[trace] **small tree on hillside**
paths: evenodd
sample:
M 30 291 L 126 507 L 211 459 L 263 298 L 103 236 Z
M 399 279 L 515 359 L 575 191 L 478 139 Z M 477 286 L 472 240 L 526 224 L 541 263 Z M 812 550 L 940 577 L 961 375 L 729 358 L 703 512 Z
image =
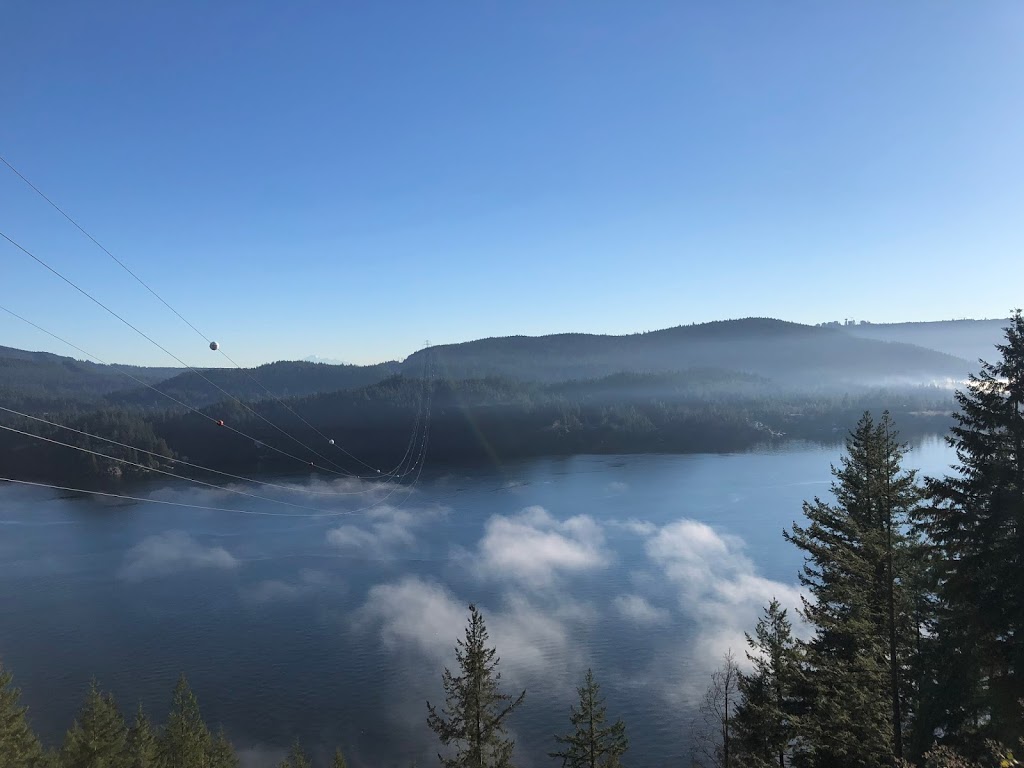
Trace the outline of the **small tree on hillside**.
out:
M 209 730 L 202 718 L 196 696 L 190 688 L 184 674 L 177 682 L 172 699 L 172 707 L 167 722 L 158 739 L 158 763 L 161 768 L 207 768 L 213 744 L 213 740 Z
M 620 760 L 628 746 L 624 723 L 620 719 L 608 726 L 605 703 L 592 671 L 588 669 L 582 686 L 578 688 L 579 708 L 570 707 L 570 721 L 576 730 L 565 736 L 555 736 L 556 741 L 563 747 L 560 751 L 549 753 L 550 757 L 561 759 L 564 767 L 571 768 L 611 768 L 621 765 Z
M 515 741 L 506 737 L 505 720 L 525 699 L 525 690 L 514 698 L 499 691 L 500 677 L 496 649 L 487 647 L 488 636 L 483 617 L 472 603 L 464 640 L 457 640 L 456 659 L 460 674 L 454 675 L 445 667 L 442 679 L 447 701 L 440 712 L 428 702 L 428 724 L 445 747 L 454 747 L 454 757 L 439 756 L 441 764 L 447 768 L 507 768 L 510 764 Z
M 753 637 L 748 634 L 747 639 L 750 649 L 746 654 L 755 667 L 750 674 L 741 673 L 739 679 L 741 701 L 736 710 L 735 725 L 737 752 L 742 754 L 742 765 L 754 768 L 785 768 L 790 747 L 796 736 L 798 711 L 800 707 L 798 692 L 801 678 L 800 658 L 786 610 L 774 598 L 758 622 Z
M 41 765 L 44 757 L 39 741 L 29 726 L 26 717 L 26 708 L 19 705 L 20 691 L 12 686 L 12 675 L 0 665 L 0 768 L 35 768 Z
M 140 704 L 137 711 L 135 721 L 128 731 L 126 748 L 128 768 L 156 768 L 157 750 L 156 735 L 149 719 Z
M 66 735 L 61 751 L 61 768 L 128 768 L 127 736 L 128 730 L 112 696 L 101 692 L 94 680 L 87 694 L 86 699 L 72 727 Z
M 736 711 L 740 701 L 739 680 L 740 674 L 731 650 L 724 655 L 722 666 L 711 675 L 711 682 L 699 706 L 691 734 L 692 763 L 703 768 L 732 768 L 741 764 L 735 757 L 734 752 Z

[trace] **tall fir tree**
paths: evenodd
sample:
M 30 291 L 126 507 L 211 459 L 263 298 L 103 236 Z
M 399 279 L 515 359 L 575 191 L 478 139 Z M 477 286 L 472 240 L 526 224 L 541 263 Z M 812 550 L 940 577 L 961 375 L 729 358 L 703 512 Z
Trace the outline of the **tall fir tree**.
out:
M 233 747 L 222 727 L 213 739 L 211 744 L 209 762 L 210 768 L 239 768 L 240 762 Z
M 606 705 L 592 671 L 588 669 L 582 686 L 577 689 L 579 697 L 579 708 L 570 706 L 570 722 L 575 731 L 564 736 L 554 736 L 561 749 L 548 754 L 551 758 L 560 759 L 566 768 L 615 768 L 621 765 L 621 759 L 628 747 L 625 725 L 621 719 L 611 724 L 607 723 Z
M 128 745 L 128 729 L 112 695 L 101 693 L 95 680 L 91 684 L 84 703 L 73 725 L 66 735 L 60 753 L 62 768 L 128 768 L 129 762 Z
M 45 759 L 40 743 L 30 727 L 26 715 L 27 708 L 20 704 L 20 691 L 12 685 L 12 674 L 0 665 L 0 768 L 41 768 Z
M 213 744 L 213 739 L 201 715 L 198 702 L 183 674 L 175 686 L 172 698 L 172 706 L 166 724 L 161 730 L 157 743 L 158 764 L 160 768 L 210 768 L 210 755 Z
M 157 743 L 155 731 L 148 717 L 140 704 L 137 710 L 135 719 L 128 731 L 126 748 L 128 760 L 127 762 L 128 768 L 155 768 L 157 757 Z
M 754 636 L 746 635 L 749 648 L 747 655 L 754 670 L 739 675 L 740 702 L 736 710 L 734 726 L 737 751 L 742 757 L 742 765 L 752 768 L 785 768 L 789 761 L 790 752 L 797 735 L 799 717 L 802 706 L 801 692 L 803 679 L 800 654 L 786 611 L 777 600 L 773 599 L 757 623 Z
M 988 739 L 1012 745 L 1024 736 L 1024 576 L 1024 317 L 1017 309 L 1004 332 L 1004 341 L 996 347 L 1001 359 L 994 363 L 981 362 L 980 373 L 970 375 L 967 385 L 955 394 L 959 409 L 948 442 L 956 450 L 958 461 L 953 475 L 928 482 L 933 502 L 920 521 L 932 549 L 935 608 L 928 640 L 930 665 L 923 694 L 923 713 L 917 731 L 922 746 L 935 737 L 971 756 L 981 757 Z
M 309 759 L 298 740 L 296 740 L 291 747 L 287 756 L 284 761 L 280 764 L 280 768 L 311 768 L 311 764 Z
M 445 747 L 454 748 L 454 755 L 447 757 L 439 754 L 439 760 L 444 768 L 509 768 L 515 743 L 507 735 L 505 721 L 524 700 L 525 690 L 515 698 L 500 691 L 501 674 L 496 670 L 499 660 L 494 647 L 488 647 L 488 635 L 483 617 L 472 603 L 464 640 L 457 640 L 456 659 L 460 674 L 454 675 L 445 667 L 442 679 L 447 701 L 440 712 L 428 702 L 428 724 Z
M 348 768 L 347 763 L 340 748 L 336 748 L 332 762 L 332 768 Z
M 909 528 L 922 496 L 914 472 L 902 469 L 905 451 L 887 412 L 878 423 L 866 412 L 850 435 L 839 468 L 833 467 L 835 504 L 828 504 L 818 499 L 803 505 L 808 524 L 796 525 L 784 536 L 804 552 L 806 562 L 799 577 L 810 596 L 804 598 L 802 613 L 815 632 L 804 648 L 808 674 L 809 711 L 801 722 L 799 763 L 825 767 L 858 768 L 888 764 L 904 756 L 903 731 L 910 714 L 907 707 L 915 686 L 910 670 L 915 666 L 919 632 L 916 590 L 919 583 L 921 547 Z

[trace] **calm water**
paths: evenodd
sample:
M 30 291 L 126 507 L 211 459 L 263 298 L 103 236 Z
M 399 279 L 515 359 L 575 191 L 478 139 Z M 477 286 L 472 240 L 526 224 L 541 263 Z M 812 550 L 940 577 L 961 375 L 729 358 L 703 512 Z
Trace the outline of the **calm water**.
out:
M 186 671 L 210 722 L 222 723 L 250 765 L 270 765 L 296 736 L 315 751 L 341 744 L 355 766 L 429 764 L 436 760 L 423 702 L 441 699 L 440 674 L 463 627 L 468 601 L 484 610 L 508 688 L 528 689 L 526 702 L 513 721 L 520 765 L 550 764 L 551 733 L 565 729 L 575 685 L 588 665 L 593 666 L 614 714 L 627 720 L 633 764 L 660 764 L 683 753 L 689 708 L 724 649 L 742 650 L 742 634 L 773 594 L 793 604 L 800 556 L 781 539 L 781 530 L 800 516 L 801 500 L 828 493 L 829 463 L 838 460 L 839 447 L 797 446 L 781 450 L 729 455 L 590 457 L 536 461 L 491 470 L 422 478 L 412 493 L 324 480 L 295 485 L 292 490 L 254 486 L 235 488 L 300 507 L 222 493 L 156 486 L 141 492 L 163 500 L 229 508 L 237 512 L 59 498 L 50 493 L 0 486 L 0 656 L 15 675 L 36 727 L 52 743 L 61 737 L 93 675 L 129 710 L 139 701 L 162 718 L 176 675 Z M 954 457 L 937 438 L 916 445 L 908 463 L 930 474 L 942 473 Z

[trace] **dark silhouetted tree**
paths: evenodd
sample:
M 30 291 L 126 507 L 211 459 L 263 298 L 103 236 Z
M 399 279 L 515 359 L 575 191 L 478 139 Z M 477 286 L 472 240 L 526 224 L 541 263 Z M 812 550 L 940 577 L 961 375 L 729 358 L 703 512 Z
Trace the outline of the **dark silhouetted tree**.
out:
M 921 548 L 908 529 L 921 496 L 914 473 L 901 469 L 905 448 L 900 444 L 887 412 L 878 424 L 866 412 L 849 437 L 840 468 L 833 468 L 835 505 L 816 500 L 803 506 L 808 525 L 795 524 L 785 537 L 805 552 L 805 564 L 799 578 L 810 594 L 803 602 L 803 614 L 815 632 L 805 647 L 810 699 L 808 713 L 802 720 L 800 746 L 811 765 L 856 768 L 881 765 L 902 757 L 902 728 L 907 716 L 904 705 L 912 686 L 906 672 L 918 640 L 916 589 L 920 583 Z
M 774 598 L 757 623 L 754 636 L 746 635 L 750 650 L 746 653 L 753 666 L 751 674 L 739 673 L 740 702 L 737 708 L 734 723 L 737 751 L 742 757 L 742 765 L 752 768 L 786 767 L 791 746 L 797 736 L 797 724 L 802 704 L 800 696 L 802 676 L 800 655 L 786 611 Z
M 129 768 L 155 768 L 157 757 L 157 744 L 155 732 L 149 719 L 140 704 L 138 708 L 134 722 L 127 732 L 127 752 Z
M 311 762 L 297 739 L 290 749 L 288 756 L 280 763 L 280 768 L 311 768 Z
M 175 687 L 172 698 L 172 706 L 166 723 L 159 736 L 157 744 L 158 762 L 160 768 L 209 768 L 213 740 L 209 730 L 203 720 L 196 697 L 190 688 L 184 675 L 181 675 Z
M 959 408 L 948 442 L 956 450 L 958 461 L 953 475 L 928 483 L 934 504 L 923 514 L 922 527 L 934 550 L 932 559 L 936 600 L 928 641 L 929 664 L 923 692 L 923 710 L 917 730 L 920 747 L 936 736 L 976 759 L 984 755 L 986 739 L 1014 745 L 1024 734 L 1024 716 L 1021 701 L 1024 696 L 1024 316 L 1017 309 L 1005 331 L 1004 342 L 996 346 L 1001 358 L 995 363 L 982 362 L 979 374 L 971 375 L 966 386 L 955 394 Z
M 36 768 L 43 765 L 44 755 L 39 741 L 29 726 L 26 716 L 26 708 L 20 705 L 20 691 L 12 686 L 12 675 L 0 665 L 0 768 Z
M 564 736 L 554 736 L 561 747 L 559 751 L 549 753 L 550 757 L 560 759 L 566 768 L 612 768 L 621 765 L 620 759 L 629 746 L 622 719 L 608 725 L 605 701 L 600 694 L 600 688 L 593 675 L 592 670 L 588 669 L 582 686 L 577 689 L 579 697 L 579 707 L 570 706 L 570 722 L 574 728 L 573 732 Z
M 458 640 L 455 651 L 459 674 L 453 675 L 447 667 L 443 674 L 443 685 L 446 695 L 445 705 L 440 712 L 428 702 L 428 724 L 445 747 L 453 749 L 454 755 L 447 757 L 439 755 L 440 763 L 447 768 L 509 768 L 515 742 L 506 735 L 505 720 L 525 699 L 525 690 L 514 698 L 500 691 L 500 672 L 496 671 L 499 660 L 495 649 L 488 646 L 488 636 L 483 617 L 472 603 L 464 640 Z
M 97 683 L 92 681 L 86 699 L 73 725 L 66 735 L 60 754 L 62 768 L 127 768 L 129 755 L 127 749 L 128 729 L 112 695 L 102 693 L 99 689 Z

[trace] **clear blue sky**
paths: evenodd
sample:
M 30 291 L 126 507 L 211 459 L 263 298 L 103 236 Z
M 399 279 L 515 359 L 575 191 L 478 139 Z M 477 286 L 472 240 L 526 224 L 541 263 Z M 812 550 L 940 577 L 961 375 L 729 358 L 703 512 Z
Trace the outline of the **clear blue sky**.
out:
M 885 321 L 1004 316 L 1024 295 L 1024 5 L 1018 2 L 451 2 L 365 3 L 199 2 L 6 2 L 0 32 L 0 152 L 242 364 L 318 355 L 360 362 L 403 357 L 422 345 L 496 335 L 581 331 L 622 333 L 739 316 L 772 316 L 808 323 L 847 317 Z M 187 328 L 4 169 L 0 167 L 0 228 L 72 277 L 193 365 L 220 363 Z M 0 301 L 108 360 L 153 364 L 174 363 L 5 243 L 0 243 Z M 68 349 L 0 315 L 0 344 L 68 353 Z

